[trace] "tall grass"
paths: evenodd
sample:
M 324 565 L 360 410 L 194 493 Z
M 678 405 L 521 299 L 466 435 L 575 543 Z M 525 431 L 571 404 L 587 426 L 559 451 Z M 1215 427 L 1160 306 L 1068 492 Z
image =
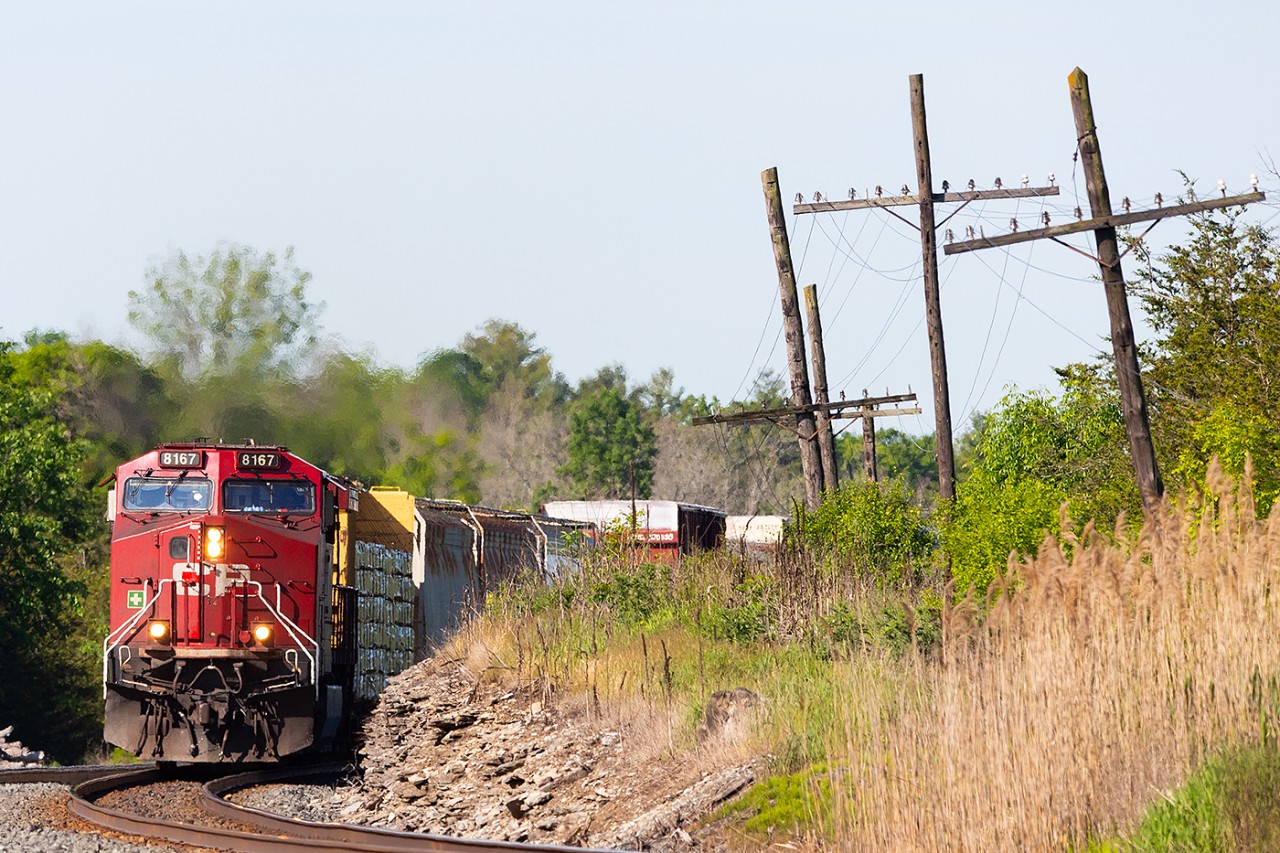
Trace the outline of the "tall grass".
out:
M 638 562 L 623 551 L 588 560 L 581 574 L 555 586 L 533 583 L 506 588 L 456 639 L 452 651 L 485 676 L 542 690 L 544 704 L 570 705 L 608 725 L 628 725 L 656 759 L 707 761 L 693 734 L 709 693 L 742 685 L 766 697 L 752 740 L 716 756 L 717 762 L 768 754 L 775 774 L 743 801 L 741 848 L 757 825 L 823 847 L 857 850 L 1077 850 L 1133 832 L 1152 804 L 1174 801 L 1176 788 L 1223 756 L 1257 748 L 1274 755 L 1280 719 L 1280 618 L 1272 593 L 1280 590 L 1280 510 L 1257 522 L 1250 488 L 1235 487 L 1216 469 L 1207 496 L 1168 507 L 1136 531 L 1122 521 L 1107 535 L 1088 527 L 1077 536 L 1065 517 L 1059 535 L 1045 540 L 1036 559 L 1011 564 L 984 601 L 951 601 L 929 589 L 887 590 L 830 557 L 792 551 L 764 564 L 733 555 L 705 555 L 668 568 Z
M 549 586 L 537 581 L 510 586 L 490 597 L 484 613 L 471 620 L 446 652 L 469 662 L 471 670 L 513 684 L 534 685 L 548 700 L 572 703 L 604 724 L 640 722 L 663 729 L 661 740 L 669 757 L 695 752 L 694 731 L 712 692 L 744 686 L 766 698 L 761 727 L 747 749 L 776 756 L 779 771 L 791 772 L 823 759 L 835 723 L 836 659 L 864 658 L 872 648 L 894 656 L 908 653 L 917 637 L 936 637 L 940 598 L 886 591 L 803 552 L 788 552 L 762 562 L 740 554 L 703 553 L 669 566 L 644 563 L 626 550 L 587 558 L 579 574 Z
M 1236 489 L 1217 471 L 1209 499 L 1173 508 L 1149 520 L 1136 538 L 1101 536 L 1091 529 L 1045 542 L 1037 558 L 1009 569 L 984 620 L 969 601 L 945 611 L 939 665 L 917 661 L 895 695 L 855 688 L 838 696 L 839 737 L 830 744 L 838 838 L 849 849 L 1049 850 L 1069 848 L 1131 829 L 1152 802 L 1167 796 L 1213 753 L 1255 743 L 1273 747 L 1280 718 L 1280 620 L 1272 593 L 1280 572 L 1280 513 L 1256 523 L 1250 489 Z

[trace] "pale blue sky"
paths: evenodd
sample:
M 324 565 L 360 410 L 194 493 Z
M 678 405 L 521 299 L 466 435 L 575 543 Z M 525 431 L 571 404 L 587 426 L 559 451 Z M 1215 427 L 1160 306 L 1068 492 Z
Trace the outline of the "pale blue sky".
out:
M 1050 212 L 1059 220 L 1074 203 L 1067 75 L 1076 64 L 1088 72 L 1114 201 L 1177 195 L 1182 168 L 1209 194 L 1220 177 L 1241 192 L 1256 171 L 1266 190 L 1280 185 L 1264 168 L 1267 151 L 1280 158 L 1280 113 L 1276 105 L 1280 4 L 1270 3 L 514 3 L 0 3 L 0 337 L 15 338 L 34 326 L 123 341 L 128 290 L 141 286 L 146 266 L 178 249 L 201 254 L 223 239 L 275 250 L 294 245 L 330 333 L 404 367 L 497 316 L 531 329 L 571 381 L 618 360 L 637 381 L 666 366 L 688 391 L 732 397 L 762 364 L 785 368 L 777 331 L 777 288 L 758 173 L 777 165 L 785 196 L 914 184 L 907 76 L 924 73 L 935 180 L 1015 183 L 1024 171 L 1038 184 L 1054 171 L 1064 192 Z M 1106 308 L 1088 261 L 1051 243 L 945 260 L 943 298 L 955 422 L 997 401 L 1005 384 L 1051 385 L 1052 368 L 1105 346 Z M 792 242 L 802 281 L 821 285 L 832 384 L 849 392 L 916 389 L 927 413 L 900 426 L 933 430 L 916 235 L 895 219 L 874 211 L 792 222 Z M 964 212 L 953 221 L 997 232 L 1039 218 L 1040 207 L 1025 204 Z M 1152 238 L 1178 239 L 1182 224 L 1159 225 Z M 1266 222 L 1280 209 L 1266 205 L 1252 216 Z

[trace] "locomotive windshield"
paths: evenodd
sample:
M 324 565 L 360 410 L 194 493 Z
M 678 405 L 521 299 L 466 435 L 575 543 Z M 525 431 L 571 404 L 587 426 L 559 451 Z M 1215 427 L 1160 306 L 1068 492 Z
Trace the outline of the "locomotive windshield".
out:
M 133 477 L 125 481 L 122 507 L 127 511 L 175 512 L 209 510 L 212 483 L 206 479 Z
M 315 487 L 311 482 L 304 480 L 228 480 L 223 485 L 223 506 L 227 512 L 236 512 L 299 513 L 312 514 L 315 508 Z

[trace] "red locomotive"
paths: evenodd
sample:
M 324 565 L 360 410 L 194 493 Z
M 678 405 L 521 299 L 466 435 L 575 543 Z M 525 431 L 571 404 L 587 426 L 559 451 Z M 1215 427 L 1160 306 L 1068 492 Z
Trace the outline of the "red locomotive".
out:
M 348 726 L 354 704 L 375 701 L 387 679 L 431 651 L 497 585 L 530 569 L 551 576 L 570 569 L 590 524 L 414 497 L 398 488 L 364 488 L 326 473 L 281 446 L 169 443 L 117 467 L 107 513 L 113 522 L 110 589 L 111 621 L 103 652 L 106 740 L 144 757 L 166 762 L 272 761 L 307 749 L 332 747 Z
M 270 760 L 333 740 L 351 706 L 355 640 L 353 633 L 355 590 L 347 583 L 349 527 L 359 491 L 276 445 L 167 444 L 118 467 L 112 492 L 111 629 L 104 643 L 105 739 L 143 756 L 165 761 Z

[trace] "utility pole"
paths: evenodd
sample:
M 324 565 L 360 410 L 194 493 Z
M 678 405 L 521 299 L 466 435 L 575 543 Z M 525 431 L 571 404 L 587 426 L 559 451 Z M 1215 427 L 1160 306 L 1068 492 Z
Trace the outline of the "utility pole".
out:
M 880 208 L 920 231 L 926 311 L 934 395 L 936 441 L 939 472 L 939 496 L 948 501 L 954 498 L 955 478 L 954 451 L 946 358 L 941 309 L 937 254 L 937 229 L 971 201 L 1051 196 L 1060 193 L 1058 186 L 1005 188 L 997 177 L 995 190 L 977 190 L 974 181 L 970 180 L 967 192 L 950 192 L 949 182 L 943 181 L 941 194 L 933 191 L 922 76 L 918 74 L 910 77 L 910 88 L 913 134 L 918 183 L 917 192 L 912 194 L 906 186 L 898 196 L 884 196 L 879 186 L 874 197 L 857 198 L 855 190 L 849 189 L 849 200 L 834 201 L 815 198 L 814 204 L 804 204 L 799 196 L 793 210 L 796 215 L 873 208 Z M 919 226 L 898 215 L 892 207 L 914 205 L 919 207 Z M 935 204 L 959 202 L 960 206 L 939 223 L 935 219 Z M 864 455 L 864 466 L 869 471 L 874 468 L 874 458 L 868 461 Z M 871 439 L 874 443 L 874 427 L 864 423 L 864 430 L 871 429 Z
M 866 480 L 870 482 L 878 482 L 877 454 L 874 422 L 875 418 L 870 414 L 865 414 L 862 418 L 863 432 L 863 451 L 864 473 Z M 868 411 L 873 411 L 876 407 L 872 404 L 866 407 Z M 862 395 L 867 396 L 867 392 L 865 388 Z
M 1163 496 L 1163 485 L 1155 455 L 1141 378 L 1115 227 L 1103 226 L 1094 231 L 1098 262 L 1106 298 L 1117 377 L 1130 452 L 1144 509 L 1150 514 L 1157 508 Z M 1096 219 L 1108 217 L 1112 213 L 1109 191 L 1103 166 L 1086 74 L 1077 66 L 1069 76 L 1071 103 L 1091 216 Z
M 817 429 L 813 411 L 809 408 L 812 402 L 804 350 L 804 341 L 795 280 L 776 168 L 766 169 L 761 175 L 779 283 L 781 305 L 791 384 L 791 399 L 797 408 L 795 420 L 806 492 L 806 504 L 811 510 L 819 506 L 824 485 L 822 468 L 816 439 Z
M 928 142 L 922 74 L 910 76 L 910 90 L 913 134 L 918 183 L 917 193 L 919 212 L 926 314 L 935 405 L 936 448 L 939 472 L 939 498 L 948 503 L 954 499 L 955 473 L 948 378 L 940 302 L 936 235 L 933 200 L 931 165 Z
M 829 403 L 829 394 L 822 329 L 819 310 L 817 288 L 815 284 L 805 286 L 804 293 L 807 325 L 810 341 L 813 372 L 815 402 L 819 404 Z M 830 416 L 824 411 L 816 412 L 817 439 L 825 489 L 834 492 L 838 487 L 838 475 L 834 443 L 834 433 Z
M 1077 67 L 1069 76 L 1071 100 L 1090 208 L 1090 219 L 1050 227 L 1047 213 L 1042 228 L 946 244 L 945 254 L 954 254 L 1048 238 L 1097 261 L 1106 295 L 1114 357 L 1130 453 L 1144 508 L 1149 514 L 1158 507 L 1163 495 L 1163 486 L 1154 453 L 1120 260 L 1126 252 L 1119 254 L 1116 227 L 1143 222 L 1151 223 L 1135 242 L 1140 242 L 1157 222 L 1167 218 L 1261 201 L 1266 197 L 1259 192 L 1228 197 L 1223 189 L 1221 198 L 1197 201 L 1165 207 L 1157 195 L 1157 208 L 1133 212 L 1127 198 L 1124 203 L 1125 213 L 1113 215 L 1100 153 L 1086 75 Z M 1095 235 L 1096 257 L 1061 241 L 1059 237 L 1088 231 Z

